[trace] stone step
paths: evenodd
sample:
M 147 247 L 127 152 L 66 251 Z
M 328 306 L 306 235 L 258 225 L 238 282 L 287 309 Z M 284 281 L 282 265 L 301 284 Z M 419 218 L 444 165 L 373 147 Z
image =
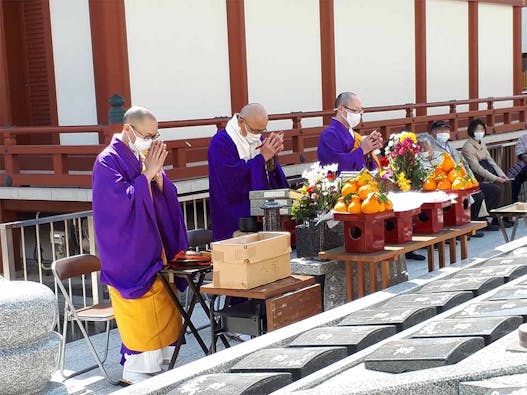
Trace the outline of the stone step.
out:
M 480 267 L 493 266 L 516 265 L 527 265 L 527 257 L 521 256 L 517 256 L 509 255 L 507 256 L 500 257 L 498 258 L 494 258 L 490 259 L 481 265 Z
M 413 338 L 461 337 L 483 337 L 487 345 L 513 331 L 517 329 L 523 322 L 522 318 L 518 316 L 512 317 L 485 317 L 475 318 L 453 319 L 447 319 L 431 322 L 422 327 L 420 330 L 412 335 Z
M 338 326 L 350 326 L 373 325 L 395 325 L 398 332 L 402 331 L 428 319 L 432 317 L 436 314 L 436 309 L 432 307 L 415 307 L 387 308 L 382 307 L 378 309 L 366 309 L 355 312 L 348 316 L 339 323 Z
M 455 364 L 484 347 L 484 340 L 480 337 L 453 337 L 451 338 L 417 339 L 404 339 L 387 343 L 365 358 L 365 367 L 368 369 L 391 373 L 400 373 L 432 368 Z
M 516 374 L 518 375 L 501 376 L 479 381 L 467 382 L 461 382 L 459 386 L 459 395 L 468 395 L 511 394 L 518 394 L 518 395 L 527 393 L 527 374 Z
M 509 316 L 520 316 L 523 318 L 524 322 L 527 321 L 527 300 L 523 299 L 513 299 L 515 300 L 493 301 L 487 301 L 470 305 L 455 315 L 456 318 L 475 317 L 486 317 Z
M 231 373 L 280 372 L 291 373 L 293 381 L 295 381 L 338 361 L 347 356 L 347 351 L 345 347 L 313 347 L 309 348 L 297 347 L 289 348 L 273 348 L 260 350 L 253 353 L 240 361 L 231 368 Z
M 268 394 L 292 383 L 292 377 L 290 373 L 219 373 L 199 376 L 188 381 L 169 393 L 171 395 L 188 395 L 192 394 L 207 395 L 231 395 Z
M 331 327 L 318 328 L 307 331 L 295 339 L 288 347 L 346 347 L 348 354 L 349 355 L 368 347 L 378 342 L 396 334 L 396 327 L 392 325 L 388 326 L 353 326 Z
M 435 307 L 438 315 L 439 314 L 449 309 L 465 302 L 473 298 L 472 292 L 468 291 L 464 291 L 460 292 L 448 292 L 424 294 L 406 294 L 395 296 L 381 306 L 385 308 L 389 307 L 393 308 L 397 308 L 409 306 L 422 307 Z
M 480 277 L 474 277 L 472 278 L 452 278 L 445 280 L 437 280 L 425 285 L 420 289 L 419 293 L 451 292 L 458 291 L 471 291 L 474 296 L 478 296 L 504 284 L 504 279 L 500 277 L 496 278 Z
M 476 268 L 471 268 L 462 270 L 456 274 L 453 278 L 480 277 L 503 277 L 505 282 L 508 282 L 527 274 L 527 265 L 504 265 L 502 266 L 487 266 Z
M 522 299 L 527 299 L 527 286 L 517 286 L 503 289 L 497 292 L 488 299 L 490 300 L 499 300 Z

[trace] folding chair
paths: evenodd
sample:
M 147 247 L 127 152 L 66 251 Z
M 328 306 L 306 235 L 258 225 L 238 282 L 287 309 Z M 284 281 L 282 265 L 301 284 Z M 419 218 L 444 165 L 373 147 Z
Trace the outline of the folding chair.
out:
M 109 343 L 110 323 L 115 319 L 111 303 L 101 303 L 81 308 L 75 308 L 72 299 L 63 283 L 66 280 L 99 271 L 101 269 L 99 260 L 96 256 L 90 255 L 77 255 L 53 261 L 51 269 L 55 279 L 65 299 L 64 314 L 64 322 L 59 366 L 60 374 L 66 379 L 85 373 L 98 367 L 106 380 L 113 385 L 118 385 L 119 381 L 113 381 L 107 373 L 103 365 L 107 358 Z M 96 364 L 66 376 L 64 373 L 64 367 L 66 340 L 68 323 L 72 321 L 76 322 L 90 349 L 96 361 Z M 106 343 L 103 357 L 101 359 L 97 352 L 82 322 L 106 322 Z

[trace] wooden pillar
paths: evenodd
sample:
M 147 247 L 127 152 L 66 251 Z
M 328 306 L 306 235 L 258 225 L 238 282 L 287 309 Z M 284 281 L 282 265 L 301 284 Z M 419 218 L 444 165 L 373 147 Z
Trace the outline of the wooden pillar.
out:
M 9 89 L 8 68 L 7 55 L 5 41 L 4 22 L 3 7 L 0 1 L 0 126 L 4 126 L 12 124 L 11 111 L 9 95 Z
M 244 4 L 244 0 L 226 0 L 228 39 L 229 65 L 231 103 L 231 111 L 233 114 L 239 112 L 243 106 L 248 103 L 247 61 L 246 50 L 245 21 Z
M 479 98 L 479 52 L 478 33 L 479 29 L 478 25 L 478 1 L 472 0 L 468 2 L 468 49 L 469 53 L 468 62 L 469 90 L 469 99 L 475 99 Z M 478 103 L 468 105 L 471 111 L 478 110 Z
M 523 87 L 522 60 L 522 6 L 514 6 L 513 9 L 513 94 L 518 95 L 522 93 Z
M 335 58 L 334 15 L 334 0 L 319 0 L 320 28 L 321 65 L 322 100 L 322 106 L 323 110 L 333 110 L 336 96 L 336 73 Z M 330 122 L 331 117 L 324 117 L 324 125 Z
M 427 84 L 426 61 L 426 4 L 425 0 L 414 0 L 415 24 L 415 95 L 416 103 L 427 103 Z M 416 115 L 426 115 L 426 108 L 418 108 L 416 111 Z
M 89 4 L 94 72 L 98 124 L 107 124 L 109 107 L 108 100 L 113 94 L 123 95 L 127 107 L 131 106 L 130 82 L 128 56 L 124 0 L 101 1 L 95 0 L 90 0 Z

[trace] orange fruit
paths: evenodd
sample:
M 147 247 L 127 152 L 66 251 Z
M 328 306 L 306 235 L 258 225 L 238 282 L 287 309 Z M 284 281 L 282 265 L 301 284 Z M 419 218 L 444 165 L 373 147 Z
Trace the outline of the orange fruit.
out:
M 461 162 L 460 161 L 456 167 L 460 176 L 463 177 L 467 176 L 467 172 L 465 168 Z
M 433 178 L 437 181 L 439 177 L 446 177 L 447 175 L 447 173 L 439 166 L 437 167 L 436 167 L 433 174 Z
M 365 169 L 363 169 L 357 176 L 356 178 L 358 187 L 364 186 L 374 180 L 373 179 L 373 178 L 369 172 Z
M 377 192 L 378 189 L 377 186 L 371 183 L 368 183 L 368 184 L 361 186 L 358 191 L 358 195 L 361 200 L 365 200 L 368 196 L 369 194 L 373 192 Z
M 458 171 L 457 168 L 457 167 L 451 170 L 450 170 L 447 177 L 449 182 L 452 183 L 460 176 Z
M 454 190 L 460 190 L 465 188 L 465 181 L 461 178 L 457 177 L 451 185 L 451 189 Z
M 456 164 L 452 158 L 450 154 L 446 153 L 442 153 L 444 154 L 441 154 L 443 159 L 440 165 L 443 170 L 447 173 L 451 170 L 456 166 Z
M 386 200 L 384 203 L 385 210 L 388 211 L 393 210 L 393 202 L 391 200 L 387 199 Z
M 432 191 L 432 190 L 436 190 L 437 186 L 437 184 L 435 180 L 431 178 L 427 178 L 424 183 L 423 186 L 423 190 Z
M 341 192 L 341 196 L 344 197 L 348 196 L 351 193 L 356 193 L 358 189 L 357 183 L 353 181 L 348 181 L 343 187 Z
M 472 187 L 476 187 L 479 186 L 479 183 L 476 178 L 472 177 L 471 178 Z
M 371 195 L 370 195 L 362 202 L 361 206 L 362 212 L 366 214 L 370 214 L 377 213 L 379 208 L 378 206 L 378 202 L 373 198 L 373 194 Z
M 439 181 L 437 185 L 437 189 L 442 190 L 447 190 L 451 189 L 451 184 L 446 177 L 444 177 Z
M 465 184 L 465 186 L 464 186 L 466 189 L 471 188 L 474 186 L 472 182 L 472 180 L 470 176 L 466 176 L 462 178 Z
M 347 212 L 347 206 L 344 202 L 340 201 L 338 202 L 337 202 L 333 209 L 336 212 L 340 212 L 344 213 Z
M 352 200 L 352 201 L 347 207 L 347 212 L 351 214 L 361 214 L 362 212 L 361 206 L 361 202 L 356 200 Z

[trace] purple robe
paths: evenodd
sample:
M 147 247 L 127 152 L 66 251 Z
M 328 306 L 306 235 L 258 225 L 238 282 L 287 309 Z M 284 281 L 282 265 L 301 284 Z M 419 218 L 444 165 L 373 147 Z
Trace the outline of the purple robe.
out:
M 147 179 L 141 172 L 141 163 L 132 151 L 118 138 L 114 137 L 111 143 L 98 156 L 94 165 L 92 182 L 94 222 L 96 239 L 101 265 L 101 282 L 112 286 L 117 289 L 123 298 L 132 299 L 141 297 L 150 289 L 163 265 L 161 254 L 164 246 L 167 259 L 171 259 L 180 251 L 188 248 L 188 241 L 176 188 L 163 172 L 163 192 L 153 183 L 151 196 Z
M 239 218 L 250 216 L 249 190 L 263 190 L 289 187 L 287 180 L 281 167 L 276 160 L 276 168 L 273 172 L 267 173 L 265 167 L 265 158 L 260 154 L 247 161 L 240 159 L 236 146 L 226 131 L 222 129 L 215 134 L 211 140 L 208 152 L 209 176 L 210 204 L 211 217 L 213 228 L 213 237 L 215 241 L 231 238 L 233 233 L 239 229 Z
M 330 123 L 322 132 L 319 139 L 318 148 L 318 159 L 321 165 L 338 164 L 338 173 L 345 171 L 358 171 L 365 167 L 371 170 L 378 168 L 370 155 L 365 156 L 360 147 L 352 151 L 354 146 L 355 140 L 348 128 L 336 119 L 332 118 Z

